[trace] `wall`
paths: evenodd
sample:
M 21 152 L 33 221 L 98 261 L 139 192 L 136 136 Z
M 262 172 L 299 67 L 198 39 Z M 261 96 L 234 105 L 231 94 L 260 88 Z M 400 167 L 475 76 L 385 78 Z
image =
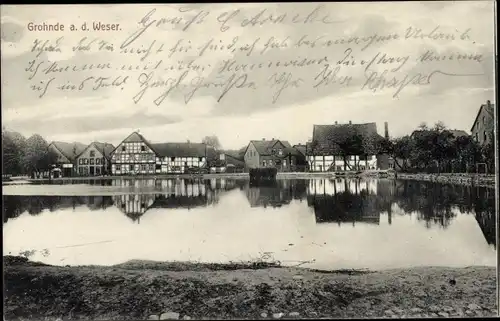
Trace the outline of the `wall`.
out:
M 245 153 L 244 158 L 245 164 L 247 168 L 256 168 L 260 167 L 260 157 L 255 147 L 252 143 L 249 143 L 249 145 Z
M 184 173 L 186 169 L 186 162 L 188 167 L 194 167 L 203 168 L 207 166 L 207 161 L 206 157 L 202 156 L 202 157 L 197 156 L 191 157 L 170 157 L 166 157 L 156 158 L 156 165 L 160 164 L 160 168 L 156 167 L 156 173 Z
M 159 166 L 156 163 L 156 154 L 143 142 L 124 142 L 118 146 L 112 156 L 112 175 L 119 175 L 154 174 Z M 126 150 L 122 150 L 124 146 Z
M 93 145 L 92 145 L 84 151 L 77 159 L 77 172 L 79 176 L 99 176 L 109 172 L 108 161 L 98 149 Z
M 342 156 L 335 156 L 335 162 L 334 160 L 334 156 L 330 155 L 331 156 L 307 156 L 307 160 L 310 167 L 310 171 L 318 172 L 335 171 L 344 171 L 344 168 L 349 171 L 349 166 L 344 166 L 345 164 Z M 367 161 L 361 160 L 359 156 L 352 156 L 348 157 L 346 164 L 349 164 L 351 167 L 353 171 L 357 163 L 361 170 L 367 167 L 369 169 L 377 169 L 377 158 L 373 155 L 368 157 Z
M 485 145 L 490 142 L 490 134 L 494 129 L 493 117 L 488 112 L 485 107 L 482 107 L 479 112 L 479 116 L 472 130 L 472 137 L 478 141 L 481 145 Z

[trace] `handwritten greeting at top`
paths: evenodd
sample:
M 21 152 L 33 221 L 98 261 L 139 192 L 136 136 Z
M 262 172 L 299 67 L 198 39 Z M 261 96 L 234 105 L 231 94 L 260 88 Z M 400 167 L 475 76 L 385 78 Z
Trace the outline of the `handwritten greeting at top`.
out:
M 103 21 L 89 17 L 73 18 L 72 22 L 48 21 L 32 21 L 22 28 L 33 38 L 25 58 L 24 70 L 18 70 L 26 80 L 26 91 L 41 99 L 55 95 L 75 96 L 84 95 L 118 95 L 129 98 L 134 104 L 161 105 L 172 99 L 187 104 L 199 97 L 209 97 L 217 102 L 253 99 L 261 103 L 277 104 L 307 96 L 323 96 L 338 92 L 353 92 L 386 93 L 397 100 L 410 90 L 428 90 L 434 87 L 453 87 L 458 82 L 465 82 L 485 76 L 485 61 L 491 60 L 490 46 L 485 46 L 482 30 L 476 30 L 463 21 L 456 24 L 429 24 L 423 19 L 405 23 L 371 17 L 357 17 L 340 13 L 331 5 L 321 4 L 290 5 L 233 5 L 230 10 L 221 10 L 216 6 L 150 6 L 128 13 L 130 19 L 113 21 L 111 12 Z

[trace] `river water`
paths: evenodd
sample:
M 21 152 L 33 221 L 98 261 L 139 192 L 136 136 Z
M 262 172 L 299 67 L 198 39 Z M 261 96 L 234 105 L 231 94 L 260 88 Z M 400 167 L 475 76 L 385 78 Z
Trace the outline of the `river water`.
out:
M 4 186 L 4 190 L 11 188 L 3 198 L 4 254 L 25 255 L 34 260 L 56 265 L 111 265 L 133 260 L 217 262 L 264 260 L 324 269 L 381 269 L 424 266 L 496 266 L 495 233 L 495 189 L 421 182 L 378 179 L 331 179 L 283 180 L 252 187 L 246 179 L 204 179 L 139 180 L 121 179 L 82 182 L 71 185 Z

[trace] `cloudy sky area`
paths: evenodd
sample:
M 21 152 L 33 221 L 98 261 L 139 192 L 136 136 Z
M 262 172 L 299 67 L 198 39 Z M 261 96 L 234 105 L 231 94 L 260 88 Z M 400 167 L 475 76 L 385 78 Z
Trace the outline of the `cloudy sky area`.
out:
M 2 124 L 8 129 L 18 131 L 27 136 L 38 132 L 48 140 L 77 141 L 87 143 L 97 140 L 117 144 L 133 131 L 138 130 L 153 142 L 200 140 L 206 135 L 217 134 L 224 148 L 239 148 L 252 139 L 273 138 L 286 139 L 293 144 L 306 142 L 312 135 L 313 125 L 340 122 L 377 122 L 379 133 L 383 132 L 383 121 L 389 122 L 390 136 L 407 135 L 422 122 L 433 123 L 441 119 L 448 127 L 469 131 L 480 105 L 488 100 L 494 101 L 494 18 L 492 1 L 369 3 L 324 3 L 318 11 L 320 17 L 328 14 L 332 24 L 312 23 L 290 23 L 291 17 L 300 12 L 304 16 L 319 5 L 311 3 L 282 4 L 198 4 L 182 5 L 183 14 L 179 14 L 180 5 L 113 5 L 49 6 L 4 6 L 1 13 L 2 35 Z M 239 44 L 251 43 L 260 38 L 250 58 L 245 52 L 227 51 L 207 52 L 195 62 L 206 67 L 202 73 L 190 72 L 186 80 L 199 76 L 214 82 L 217 78 L 217 70 L 225 59 L 235 59 L 242 63 L 292 60 L 299 58 L 319 59 L 326 56 L 332 67 L 342 56 L 348 45 L 334 45 L 330 47 L 269 49 L 263 54 L 258 54 L 270 36 L 281 41 L 289 36 L 290 45 L 306 34 L 311 38 L 335 39 L 356 36 L 386 35 L 396 33 L 403 35 L 408 27 L 422 28 L 426 34 L 439 25 L 439 31 L 458 36 L 467 29 L 470 38 L 463 40 L 397 40 L 374 44 L 363 50 L 358 46 L 351 46 L 357 60 L 368 60 L 379 52 L 396 57 L 410 55 L 408 62 L 396 73 L 389 75 L 402 79 L 420 74 L 426 75 L 435 70 L 456 74 L 476 74 L 472 76 L 454 77 L 435 75 L 428 86 L 408 86 L 394 99 L 395 88 L 388 88 L 374 92 L 361 88 L 366 78 L 361 66 L 341 67 L 340 74 L 354 77 L 348 87 L 334 84 L 313 89 L 314 77 L 325 68 L 323 64 L 300 68 L 275 68 L 248 72 L 248 79 L 254 82 L 257 89 L 233 89 L 218 103 L 222 88 L 200 89 L 189 103 L 185 103 L 184 91 L 174 91 L 158 106 L 152 102 L 162 93 L 162 88 L 151 88 L 137 104 L 131 98 L 141 89 L 138 80 L 141 71 L 125 72 L 117 70 L 117 66 L 162 61 L 162 66 L 196 58 L 197 52 L 178 53 L 169 58 L 166 53 L 152 54 L 142 63 L 137 54 L 104 53 L 93 49 L 88 52 L 74 52 L 70 49 L 83 37 L 108 41 L 117 47 L 139 27 L 138 21 L 154 8 L 153 18 L 182 16 L 186 19 L 200 13 L 206 16 L 204 24 L 193 24 L 184 32 L 181 27 L 166 24 L 157 28 L 152 26 L 130 48 L 148 47 L 156 39 L 154 46 L 164 43 L 165 50 L 181 39 L 197 47 L 213 37 L 215 42 L 228 42 L 236 36 Z M 60 53 L 42 53 L 37 59 L 45 67 L 56 61 L 61 66 L 111 62 L 114 69 L 98 72 L 91 71 L 45 75 L 40 72 L 30 81 L 25 69 L 38 53 L 30 52 L 35 39 L 54 41 L 63 35 Z M 125 88 L 102 88 L 96 91 L 64 92 L 51 87 L 44 97 L 38 98 L 30 86 L 55 77 L 53 84 L 79 83 L 87 77 L 113 77 L 130 76 Z M 482 61 L 416 63 L 417 58 L 428 49 L 443 55 L 452 53 L 483 54 Z M 299 87 L 285 89 L 274 104 L 272 98 L 277 89 L 267 81 L 273 72 L 291 72 L 293 79 L 303 79 Z M 287 20 L 282 23 L 240 27 L 244 18 L 252 16 L 266 8 L 266 14 L 287 14 Z M 87 31 L 69 31 L 69 26 L 91 21 L 120 24 L 122 30 L 117 32 Z M 31 32 L 26 28 L 29 23 L 63 23 L 65 32 Z M 230 28 L 222 34 L 217 16 L 237 9 L 241 11 L 227 24 Z M 156 70 L 154 79 L 179 77 L 181 73 Z M 398 66 L 371 65 L 371 71 L 381 72 Z M 222 79 L 228 79 L 230 74 L 225 72 Z

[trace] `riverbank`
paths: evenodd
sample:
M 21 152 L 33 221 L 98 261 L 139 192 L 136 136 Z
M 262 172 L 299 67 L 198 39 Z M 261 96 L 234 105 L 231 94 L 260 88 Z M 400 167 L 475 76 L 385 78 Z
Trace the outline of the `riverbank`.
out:
M 321 271 L 292 267 L 281 267 L 268 263 L 229 265 L 182 263 L 166 263 L 135 261 L 109 267 L 97 266 L 60 267 L 31 262 L 24 258 L 4 256 L 5 320 L 42 318 L 46 320 L 67 319 L 109 319 L 113 320 L 148 319 L 223 319 L 244 318 L 267 319 L 385 317 L 496 316 L 496 268 L 482 267 L 453 268 L 427 267 L 370 272 L 364 271 Z
M 426 181 L 442 183 L 456 184 L 461 185 L 487 187 L 491 188 L 495 188 L 495 175 L 483 175 L 460 173 L 451 173 L 433 174 L 419 173 L 415 174 L 403 173 L 397 173 L 397 179 L 409 180 Z M 392 178 L 396 178 L 394 175 Z

